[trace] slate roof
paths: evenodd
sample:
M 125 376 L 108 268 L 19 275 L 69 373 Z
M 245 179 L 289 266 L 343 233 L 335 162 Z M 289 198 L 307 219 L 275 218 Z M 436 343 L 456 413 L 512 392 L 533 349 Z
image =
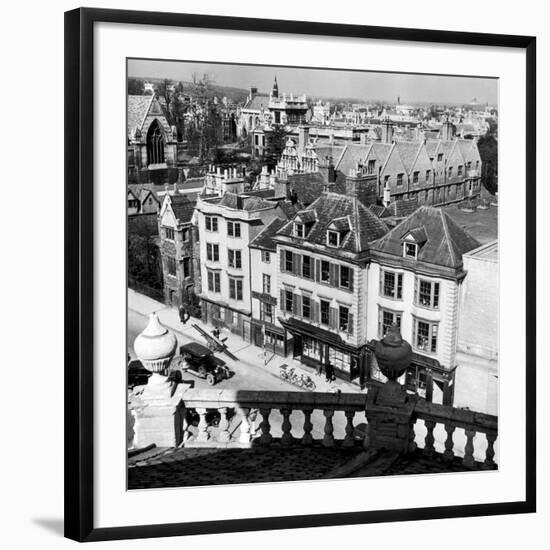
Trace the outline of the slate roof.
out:
M 128 112 L 127 125 L 128 137 L 133 138 L 136 128 L 140 128 L 143 121 L 149 109 L 150 104 L 153 98 L 153 95 L 128 95 L 128 99 L 127 106 Z
M 151 194 L 156 201 L 160 204 L 161 203 L 161 199 L 157 194 L 154 188 L 156 186 L 151 183 L 146 183 L 142 184 L 128 184 L 128 190 L 132 192 L 136 198 L 143 202 L 149 193 Z
M 414 212 L 419 208 L 419 203 L 414 200 L 408 200 L 398 199 L 389 204 L 387 208 L 391 215 L 395 217 L 406 217 L 410 215 Z
M 426 206 L 422 206 L 385 235 L 371 245 L 372 250 L 382 252 L 399 257 L 403 256 L 402 248 L 403 236 L 410 232 L 418 233 L 421 228 L 426 236 L 426 242 L 419 248 L 417 260 L 435 265 L 457 269 L 462 268 L 462 255 L 478 247 L 479 243 L 472 236 L 457 225 L 443 209 Z
M 264 93 L 257 93 L 249 100 L 245 104 L 242 109 L 245 110 L 260 110 L 263 108 L 267 108 L 269 104 L 269 95 Z
M 221 199 L 218 204 L 229 208 L 248 211 L 258 210 L 268 208 L 273 208 L 274 204 L 259 197 L 242 195 L 238 195 L 230 192 L 226 192 Z
M 306 206 L 314 202 L 323 192 L 328 181 L 323 173 L 319 172 L 315 172 L 313 173 L 297 174 L 289 175 L 288 178 L 290 189 L 295 192 L 299 201 Z
M 350 230 L 343 236 L 343 240 L 339 249 L 351 252 L 358 253 L 368 250 L 369 243 L 379 238 L 388 231 L 386 224 L 381 220 L 367 207 L 354 197 L 329 192 L 323 194 L 305 210 L 315 210 L 317 220 L 312 226 L 305 240 L 309 243 L 326 246 L 326 232 L 329 225 L 338 218 L 349 217 Z M 292 237 L 293 233 L 292 228 L 293 224 L 291 220 L 277 234 Z
M 420 143 L 417 141 L 413 142 L 403 141 L 397 141 L 395 145 L 401 159 L 405 167 L 407 173 L 410 173 L 414 162 L 418 154 Z
M 194 212 L 196 201 L 191 200 L 187 195 L 171 195 L 170 198 L 171 203 L 174 214 L 180 223 L 185 223 L 190 222 Z
M 263 249 L 275 252 L 276 250 L 276 244 L 273 238 L 277 233 L 289 220 L 278 218 L 276 218 L 267 226 L 250 242 L 249 246 L 252 248 L 256 248 Z

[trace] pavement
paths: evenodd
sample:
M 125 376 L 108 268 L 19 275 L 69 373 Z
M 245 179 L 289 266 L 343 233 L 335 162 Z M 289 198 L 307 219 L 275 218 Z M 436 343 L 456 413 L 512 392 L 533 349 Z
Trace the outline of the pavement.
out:
M 285 358 L 272 354 L 264 354 L 264 350 L 226 330 L 221 330 L 220 339 L 228 338 L 225 342 L 230 350 L 239 360 L 234 361 L 224 354 L 218 353 L 217 357 L 223 360 L 236 375 L 217 384 L 215 388 L 226 389 L 307 391 L 283 381 L 279 378 L 279 367 L 285 364 L 295 368 L 297 372 L 309 375 L 315 383 L 317 391 L 323 392 L 340 390 L 349 393 L 361 393 L 359 385 L 338 379 L 328 384 L 323 376 L 317 376 L 314 369 L 306 366 L 290 357 Z M 214 328 L 193 317 L 184 326 L 180 321 L 177 309 L 152 299 L 128 288 L 128 352 L 134 360 L 133 341 L 146 325 L 148 315 L 153 312 L 157 313 L 159 320 L 176 334 L 180 345 L 193 341 L 205 345 L 205 340 L 191 324 L 196 324 L 209 333 Z M 200 382 L 197 378 L 197 386 L 201 386 Z

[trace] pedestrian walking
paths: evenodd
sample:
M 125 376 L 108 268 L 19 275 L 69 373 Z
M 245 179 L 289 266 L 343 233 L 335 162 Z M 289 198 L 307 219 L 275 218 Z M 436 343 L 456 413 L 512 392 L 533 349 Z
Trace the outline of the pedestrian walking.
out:
M 330 361 L 328 361 L 325 367 L 325 371 L 326 379 L 327 382 L 331 382 L 335 380 L 334 372 L 334 368 Z
M 184 326 L 190 317 L 182 303 L 182 305 L 179 308 L 179 315 L 180 321 Z

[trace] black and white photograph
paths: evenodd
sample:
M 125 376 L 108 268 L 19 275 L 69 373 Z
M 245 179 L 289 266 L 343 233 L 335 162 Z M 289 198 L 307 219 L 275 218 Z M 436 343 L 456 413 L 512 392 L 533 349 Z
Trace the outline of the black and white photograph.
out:
M 394 476 L 492 472 L 499 469 L 499 78 L 478 75 L 433 74 L 128 58 L 126 67 L 127 99 L 127 389 L 127 452 L 127 490 Z

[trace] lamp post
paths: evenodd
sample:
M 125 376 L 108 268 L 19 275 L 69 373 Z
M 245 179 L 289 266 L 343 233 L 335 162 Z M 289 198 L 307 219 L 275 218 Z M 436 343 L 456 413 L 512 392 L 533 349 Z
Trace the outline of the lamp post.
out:
M 129 432 L 129 447 L 143 447 L 153 444 L 164 447 L 173 447 L 179 445 L 183 439 L 183 424 L 184 408 L 182 397 L 187 385 L 171 382 L 168 378 L 168 368 L 177 348 L 178 343 L 175 334 L 160 322 L 156 313 L 152 313 L 149 317 L 149 321 L 146 327 L 137 337 L 134 343 L 134 350 L 138 359 L 152 374 L 146 385 L 134 387 L 128 398 L 128 409 L 133 418 L 133 438 Z

